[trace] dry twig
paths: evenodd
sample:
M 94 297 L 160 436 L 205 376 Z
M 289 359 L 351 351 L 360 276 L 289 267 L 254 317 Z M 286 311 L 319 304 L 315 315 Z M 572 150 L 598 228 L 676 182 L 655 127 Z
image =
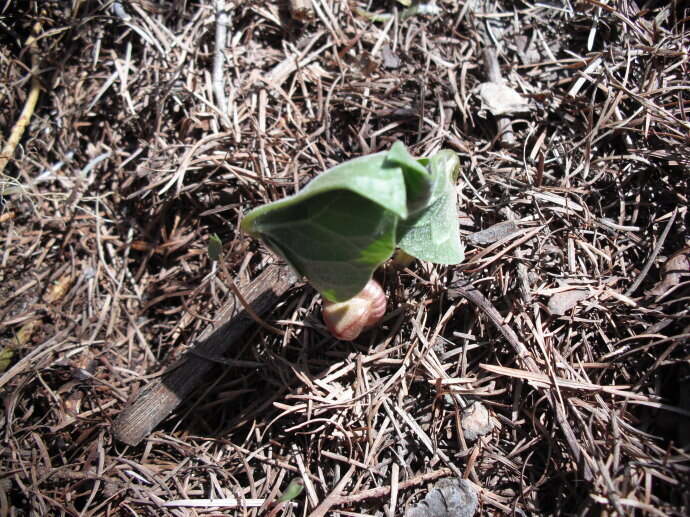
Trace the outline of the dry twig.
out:
M 32 67 L 31 72 L 31 82 L 30 90 L 19 118 L 15 123 L 0 153 L 0 176 L 2 176 L 7 164 L 14 154 L 15 149 L 24 134 L 26 128 L 29 124 L 40 95 L 41 86 L 38 77 L 39 60 L 38 59 L 38 51 L 36 43 L 42 29 L 42 23 L 36 22 L 32 28 L 32 35 L 28 37 L 25 46 L 28 50 L 30 54 Z

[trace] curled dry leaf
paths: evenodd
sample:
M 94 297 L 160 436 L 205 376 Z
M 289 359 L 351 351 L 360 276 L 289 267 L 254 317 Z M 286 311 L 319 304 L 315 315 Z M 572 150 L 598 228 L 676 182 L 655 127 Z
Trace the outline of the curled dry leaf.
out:
M 493 427 L 489 413 L 486 407 L 479 402 L 476 402 L 465 409 L 462 414 L 461 423 L 465 439 L 471 442 L 476 441 L 478 437 L 483 436 L 491 432 Z
M 520 113 L 529 111 L 530 107 L 527 100 L 512 88 L 505 85 L 493 82 L 486 82 L 479 85 L 477 90 L 482 103 L 481 109 L 490 111 L 494 116 L 509 115 L 516 113 Z
M 555 293 L 550 298 L 547 307 L 551 314 L 560 316 L 565 315 L 568 311 L 576 306 L 579 302 L 592 296 L 589 290 L 580 288 L 573 288 Z
M 380 284 L 371 278 L 362 291 L 350 299 L 343 302 L 332 302 L 324 300 L 322 315 L 325 323 L 331 333 L 335 338 L 346 341 L 351 341 L 357 338 L 362 331 L 376 324 L 384 315 L 387 303 L 385 294 Z
M 647 294 L 654 296 L 660 296 L 665 294 L 671 289 L 686 280 L 690 280 L 690 248 L 684 248 L 670 257 L 663 266 L 662 271 L 661 279 Z

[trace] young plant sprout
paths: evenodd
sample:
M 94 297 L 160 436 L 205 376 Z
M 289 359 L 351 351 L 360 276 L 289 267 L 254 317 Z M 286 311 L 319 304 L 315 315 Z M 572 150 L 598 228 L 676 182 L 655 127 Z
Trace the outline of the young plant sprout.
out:
M 353 297 L 343 302 L 331 302 L 325 299 L 323 303 L 322 317 L 328 329 L 335 338 L 345 341 L 351 341 L 357 338 L 363 330 L 372 327 L 378 323 L 385 313 L 387 302 L 385 294 L 380 284 L 371 278 L 362 291 Z
M 390 150 L 350 160 L 322 173 L 296 194 L 250 211 L 242 221 L 241 228 L 248 233 L 263 240 L 268 247 L 311 283 L 324 299 L 324 320 L 336 339 L 354 340 L 362 330 L 375 324 L 382 317 L 373 315 L 385 309 L 385 296 L 380 286 L 371 280 L 375 270 L 399 248 L 408 255 L 438 264 L 456 264 L 464 259 L 464 250 L 459 237 L 455 184 L 459 168 L 459 159 L 454 151 L 442 150 L 429 157 L 413 158 L 401 142 L 396 142 Z

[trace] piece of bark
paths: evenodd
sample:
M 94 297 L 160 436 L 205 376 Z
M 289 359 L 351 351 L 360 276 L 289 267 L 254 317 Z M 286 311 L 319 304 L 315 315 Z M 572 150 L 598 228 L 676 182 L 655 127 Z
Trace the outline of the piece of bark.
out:
M 391 49 L 390 44 L 384 43 L 381 48 L 381 53 L 383 60 L 383 67 L 389 69 L 396 69 L 400 68 L 402 63 L 400 57 Z
M 494 429 L 488 409 L 477 400 L 476 402 L 462 411 L 461 425 L 465 439 L 470 442 L 476 441 L 479 437 L 487 435 Z
M 192 349 L 172 369 L 143 389 L 135 401 L 118 415 L 113 426 L 113 433 L 116 439 L 129 445 L 137 445 L 191 393 L 203 381 L 205 374 L 215 365 L 214 361 L 203 358 L 220 356 L 236 344 L 246 330 L 255 323 L 243 308 L 237 297 L 231 294 L 229 300 L 219 311 L 214 324 L 210 325 L 200 335 Z M 296 276 L 287 266 L 274 264 L 268 266 L 261 274 L 252 281 L 240 287 L 240 291 L 247 302 L 258 315 L 263 315 L 270 311 L 281 297 L 297 280 Z

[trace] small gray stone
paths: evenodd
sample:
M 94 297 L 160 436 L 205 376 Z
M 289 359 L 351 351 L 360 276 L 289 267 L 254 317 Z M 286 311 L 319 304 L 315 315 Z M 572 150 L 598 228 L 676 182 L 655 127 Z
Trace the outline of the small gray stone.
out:
M 444 478 L 438 481 L 430 492 L 425 496 L 424 500 L 419 503 L 405 513 L 405 517 L 471 517 L 475 514 L 478 504 L 478 498 L 475 490 L 471 483 L 464 479 Z
M 479 402 L 476 402 L 465 409 L 462 414 L 461 423 L 465 439 L 471 442 L 475 441 L 478 437 L 483 436 L 491 432 L 493 427 L 489 413 L 486 407 Z

